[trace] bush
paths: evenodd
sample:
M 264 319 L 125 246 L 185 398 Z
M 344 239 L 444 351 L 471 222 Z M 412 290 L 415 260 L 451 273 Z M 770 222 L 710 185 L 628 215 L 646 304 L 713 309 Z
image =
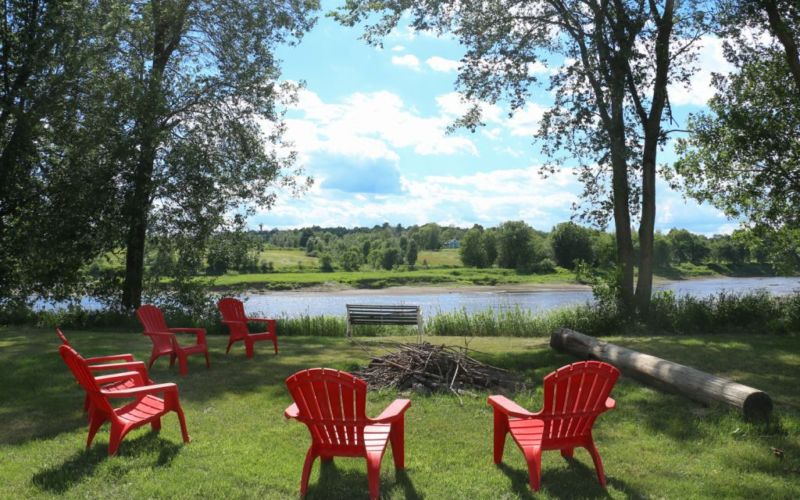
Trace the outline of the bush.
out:
M 334 270 L 332 263 L 332 259 L 330 255 L 324 253 L 320 258 L 320 270 L 323 272 L 333 272 Z

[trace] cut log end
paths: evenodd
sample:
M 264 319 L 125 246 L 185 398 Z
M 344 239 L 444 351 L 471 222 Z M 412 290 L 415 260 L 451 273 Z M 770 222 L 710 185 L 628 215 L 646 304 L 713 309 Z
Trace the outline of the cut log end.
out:
M 756 391 L 747 396 L 743 403 L 742 410 L 745 419 L 749 421 L 765 421 L 769 419 L 773 408 L 773 404 L 771 398 L 767 393 L 760 391 Z

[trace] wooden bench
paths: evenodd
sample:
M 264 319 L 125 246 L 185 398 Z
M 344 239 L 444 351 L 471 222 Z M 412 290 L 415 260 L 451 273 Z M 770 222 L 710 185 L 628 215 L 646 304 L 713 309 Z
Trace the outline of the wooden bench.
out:
M 422 339 L 423 327 L 420 306 L 416 305 L 362 305 L 346 304 L 347 316 L 347 337 L 351 336 L 353 325 L 417 325 L 419 339 Z

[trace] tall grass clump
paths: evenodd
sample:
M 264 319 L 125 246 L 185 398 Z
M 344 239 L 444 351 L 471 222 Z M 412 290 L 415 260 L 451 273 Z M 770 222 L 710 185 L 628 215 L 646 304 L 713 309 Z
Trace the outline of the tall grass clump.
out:
M 565 327 L 581 331 L 594 336 L 618 334 L 624 323 L 617 311 L 595 305 L 585 304 L 538 313 L 518 307 L 497 311 L 491 309 L 470 314 L 465 310 L 450 312 L 441 312 L 426 321 L 425 330 L 427 334 L 445 336 L 530 337 L 547 337 L 557 328 Z
M 687 295 L 678 297 L 670 291 L 656 293 L 653 297 L 646 324 L 663 332 L 679 334 L 698 334 L 736 332 L 743 331 L 756 334 L 784 334 L 792 332 L 800 332 L 800 293 L 784 296 L 774 296 L 765 290 L 760 290 L 755 292 L 744 294 L 725 292 L 702 298 Z

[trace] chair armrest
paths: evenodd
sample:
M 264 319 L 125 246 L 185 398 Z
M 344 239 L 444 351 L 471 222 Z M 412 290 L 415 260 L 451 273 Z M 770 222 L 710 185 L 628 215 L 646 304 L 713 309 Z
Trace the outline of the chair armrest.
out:
M 488 404 L 492 406 L 496 410 L 501 412 L 511 417 L 520 418 L 529 418 L 536 415 L 526 410 L 511 400 L 504 396 L 498 395 L 493 395 L 488 398 Z
M 404 416 L 404 414 L 411 405 L 411 401 L 407 399 L 395 399 L 376 419 L 368 419 L 373 423 L 390 423 L 400 419 Z
M 138 362 L 114 363 L 110 364 L 92 365 L 88 367 L 91 372 L 95 372 L 126 369 L 138 372 L 144 382 L 150 384 L 154 383 L 150 379 L 145 364 L 140 361 Z
M 225 325 L 229 325 L 244 324 L 246 325 L 247 322 L 246 321 L 234 320 L 222 320 L 221 323 Z
M 167 331 L 146 331 L 142 334 L 149 336 L 157 336 L 170 337 L 174 337 L 174 333 Z
M 168 328 L 169 332 L 174 333 L 193 333 L 197 335 L 201 334 L 205 334 L 206 332 L 204 328 Z
M 293 404 L 286 408 L 285 412 L 284 413 L 284 417 L 287 419 L 297 419 L 299 416 L 299 409 L 296 404 L 297 403 L 293 403 Z
M 277 320 L 273 319 L 265 318 L 248 318 L 247 320 L 248 322 L 261 323 L 273 323 Z
M 605 409 L 608 410 L 614 409 L 616 406 L 616 402 L 613 398 L 609 397 L 606 400 L 605 405 Z
M 133 362 L 135 357 L 131 354 L 115 354 L 117 355 L 98 356 L 96 357 L 86 358 L 85 361 L 90 364 L 95 363 L 102 363 L 110 361 L 120 361 Z
M 120 398 L 132 398 L 145 395 L 170 392 L 177 393 L 177 385 L 173 383 L 165 383 L 159 384 L 149 385 L 127 389 L 112 391 L 101 390 L 102 394 L 107 397 Z
M 146 379 L 142 377 L 141 373 L 137 371 L 129 371 L 95 377 L 95 381 L 100 385 L 115 382 L 133 379 L 136 384 L 144 387 Z
M 196 342 L 199 344 L 206 344 L 206 333 L 205 329 L 201 328 L 169 328 L 170 333 L 188 333 L 196 335 Z

